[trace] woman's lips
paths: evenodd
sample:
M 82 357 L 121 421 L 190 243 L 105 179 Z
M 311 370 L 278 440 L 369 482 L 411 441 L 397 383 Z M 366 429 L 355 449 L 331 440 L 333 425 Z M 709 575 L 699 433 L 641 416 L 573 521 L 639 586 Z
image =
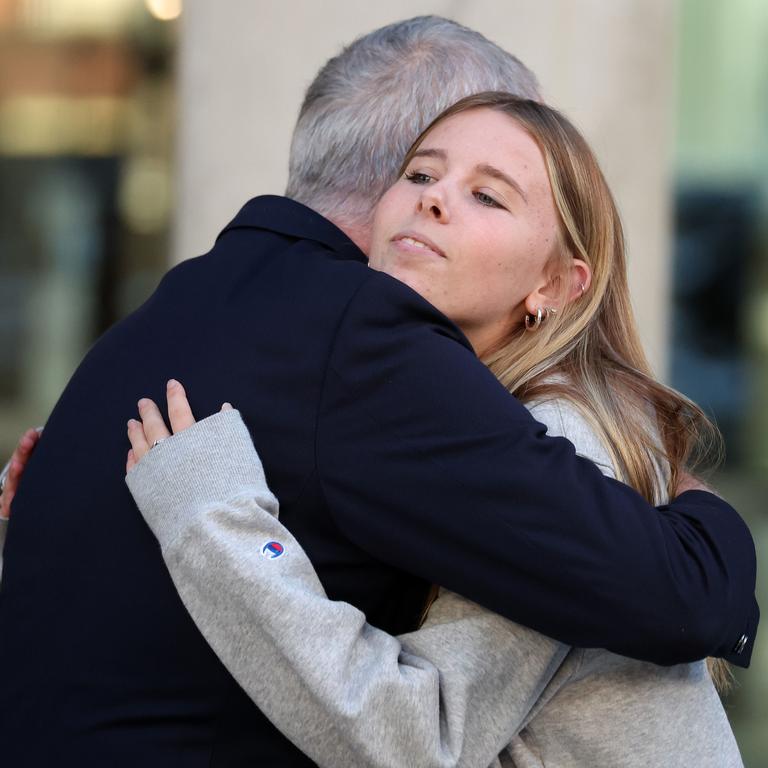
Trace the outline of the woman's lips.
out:
M 442 258 L 446 258 L 444 252 L 433 242 L 428 238 L 418 233 L 412 232 L 404 232 L 396 235 L 391 241 L 399 248 L 409 253 L 424 254 L 432 254 Z

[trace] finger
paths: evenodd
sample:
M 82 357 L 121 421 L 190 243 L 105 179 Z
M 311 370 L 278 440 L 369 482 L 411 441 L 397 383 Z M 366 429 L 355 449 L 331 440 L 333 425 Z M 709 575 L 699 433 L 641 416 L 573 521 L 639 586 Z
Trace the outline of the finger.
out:
M 174 434 L 187 428 L 193 425 L 195 421 L 189 402 L 182 384 L 174 379 L 170 379 L 167 384 L 167 400 L 170 424 Z
M 164 439 L 170 435 L 163 418 L 156 404 L 151 400 L 147 398 L 142 398 L 138 403 L 139 413 L 141 418 L 146 439 L 151 446 L 155 443 Z
M 6 478 L 5 489 L 15 492 L 18 486 L 19 481 L 23 473 L 26 463 L 18 458 L 17 452 L 15 452 L 10 462 L 8 473 Z
M 221 411 L 224 411 L 233 410 L 233 406 L 228 402 L 226 402 L 222 404 Z
M 126 469 L 126 475 L 137 463 L 137 461 L 133 449 L 130 449 L 127 454 Z
M 134 419 L 130 419 L 127 425 L 128 438 L 131 443 L 131 449 L 137 462 L 141 460 L 151 447 L 146 437 L 142 423 Z
M 15 451 L 9 463 L 8 473 L 7 473 L 2 494 L 0 496 L 0 516 L 9 518 L 11 503 L 17 491 L 19 483 L 25 467 L 25 463 L 22 463 L 17 457 L 17 452 Z
M 39 432 L 33 428 L 26 431 L 21 437 L 11 457 L 2 495 L 0 495 L 0 516 L 9 518 L 12 499 L 16 493 L 20 479 L 35 447 L 40 437 Z
M 0 518 L 9 518 L 10 516 L 11 503 L 15 494 L 15 492 L 11 490 L 6 486 L 0 496 Z
M 28 460 L 31 454 L 40 438 L 40 435 L 36 429 L 29 429 L 24 433 L 20 439 L 16 450 L 17 458 L 25 464 Z
M 10 464 L 9 473 L 6 484 L 15 482 L 20 475 L 30 458 L 33 450 L 36 444 L 39 439 L 39 435 L 35 429 L 30 429 L 22 435 L 12 455 Z

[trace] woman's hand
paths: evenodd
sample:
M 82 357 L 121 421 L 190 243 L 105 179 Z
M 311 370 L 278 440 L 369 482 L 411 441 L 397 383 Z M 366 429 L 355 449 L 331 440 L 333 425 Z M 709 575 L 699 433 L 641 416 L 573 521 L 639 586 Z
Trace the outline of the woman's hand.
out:
M 33 428 L 26 431 L 21 437 L 8 465 L 8 471 L 2 486 L 0 494 L 0 518 L 8 518 L 10 515 L 11 503 L 16 493 L 21 477 L 40 438 L 40 431 Z
M 167 401 L 171 432 L 167 428 L 159 408 L 152 400 L 145 398 L 138 401 L 140 420 L 132 419 L 128 420 L 128 436 L 132 446 L 128 453 L 126 465 L 126 472 L 130 471 L 144 456 L 153 447 L 166 438 L 196 424 L 184 389 L 180 382 L 172 379 L 167 382 Z M 233 407 L 228 403 L 223 403 L 221 410 L 229 410 Z

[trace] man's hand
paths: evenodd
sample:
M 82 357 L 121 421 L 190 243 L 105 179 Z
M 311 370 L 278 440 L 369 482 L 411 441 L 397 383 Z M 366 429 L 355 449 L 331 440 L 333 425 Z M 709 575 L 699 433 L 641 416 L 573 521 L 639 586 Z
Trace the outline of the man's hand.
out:
M 40 439 L 40 432 L 33 428 L 26 431 L 21 437 L 8 465 L 8 471 L 4 481 L 0 495 L 0 518 L 7 519 L 10 515 L 12 501 L 18 488 L 19 482 L 35 447 Z

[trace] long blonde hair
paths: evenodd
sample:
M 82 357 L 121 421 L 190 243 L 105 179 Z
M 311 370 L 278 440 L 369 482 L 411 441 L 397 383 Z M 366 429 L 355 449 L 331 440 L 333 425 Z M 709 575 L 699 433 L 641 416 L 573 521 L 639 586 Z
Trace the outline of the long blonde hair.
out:
M 716 428 L 695 403 L 654 379 L 640 341 L 630 301 L 622 225 L 613 197 L 590 147 L 571 123 L 559 112 L 541 103 L 500 92 L 484 92 L 460 100 L 439 115 L 414 142 L 403 163 L 403 170 L 432 127 L 457 114 L 482 107 L 508 115 L 537 142 L 544 159 L 559 220 L 559 242 L 547 270 L 559 290 L 559 308 L 531 334 L 522 323 L 494 348 L 483 355 L 483 362 L 513 394 L 526 403 L 559 397 L 570 401 L 593 427 L 610 454 L 617 478 L 634 488 L 655 506 L 674 496 L 680 475 L 699 466 L 702 460 L 720 454 L 721 438 Z M 581 259 L 591 268 L 592 279 L 587 291 L 570 302 L 572 287 L 568 269 L 574 257 Z M 710 659 L 710 669 L 719 688 L 724 688 L 729 674 L 725 662 Z

